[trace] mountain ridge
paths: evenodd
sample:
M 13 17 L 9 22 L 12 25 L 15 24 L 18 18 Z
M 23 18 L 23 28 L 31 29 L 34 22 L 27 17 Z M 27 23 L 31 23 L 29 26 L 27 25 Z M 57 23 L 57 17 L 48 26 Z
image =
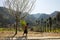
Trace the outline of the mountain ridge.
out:
M 26 22 L 30 22 L 31 25 L 33 24 L 36 23 L 36 20 L 41 20 L 43 18 L 45 20 L 45 19 L 48 19 L 49 17 L 55 17 L 59 11 L 55 11 L 55 12 L 53 12 L 52 14 L 49 14 L 49 15 L 48 14 L 45 14 L 43 13 L 42 15 L 41 13 L 37 13 L 37 14 L 31 14 L 31 15 L 29 14 L 23 19 L 26 20 Z M 7 23 L 8 22 L 8 23 L 14 23 L 15 21 L 14 17 L 12 15 L 9 14 L 8 9 L 4 7 L 0 7 L 0 15 L 2 15 L 5 16 L 5 18 L 7 18 L 7 19 L 5 19 L 4 18 L 2 19 L 0 18 L 0 23 L 1 21 L 4 22 L 2 21 L 4 19 L 4 21 Z M 0 16 L 1 18 L 2 16 Z M 23 14 L 23 15 L 25 15 Z M 7 17 L 8 17 L 8 18 Z

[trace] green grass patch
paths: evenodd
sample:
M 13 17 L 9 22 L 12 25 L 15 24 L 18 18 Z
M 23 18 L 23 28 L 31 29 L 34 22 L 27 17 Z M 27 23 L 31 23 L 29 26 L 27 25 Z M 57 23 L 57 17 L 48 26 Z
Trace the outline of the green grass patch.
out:
M 16 29 L 10 28 L 0 28 L 0 31 L 14 31 Z
M 15 31 L 15 29 L 13 28 L 0 28 L 0 31 Z M 24 29 L 21 28 L 17 29 L 17 31 L 24 31 L 22 30 Z

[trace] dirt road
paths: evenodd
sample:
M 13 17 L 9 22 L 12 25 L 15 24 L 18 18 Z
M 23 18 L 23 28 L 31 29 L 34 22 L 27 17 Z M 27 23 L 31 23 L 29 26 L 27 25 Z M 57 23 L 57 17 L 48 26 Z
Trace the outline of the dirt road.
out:
M 0 40 L 60 40 L 60 38 L 48 37 L 18 37 L 10 38 L 6 37 L 8 38 L 1 38 Z

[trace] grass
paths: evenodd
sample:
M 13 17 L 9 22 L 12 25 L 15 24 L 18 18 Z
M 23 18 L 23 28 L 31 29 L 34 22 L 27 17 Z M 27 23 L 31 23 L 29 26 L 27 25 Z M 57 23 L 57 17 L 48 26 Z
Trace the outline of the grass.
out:
M 0 31 L 14 31 L 16 29 L 10 28 L 0 28 Z
M 0 28 L 0 31 L 15 31 L 15 29 L 13 28 Z M 50 30 L 52 31 L 50 31 L 48 28 L 46 32 L 56 32 L 60 32 L 60 29 Z M 37 31 L 38 33 L 40 29 L 41 31 L 41 29 L 34 27 L 32 31 Z M 23 31 L 23 29 L 22 28 L 18 28 L 18 31 Z M 44 29 L 43 32 L 45 31 Z M 29 30 L 30 30 L 30 29 L 29 28 Z
M 35 31 L 31 31 L 28 32 L 28 36 L 32 37 L 30 36 L 34 37 L 38 37 L 47 36 L 56 36 L 54 37 L 59 36 L 60 36 L 60 29 L 52 30 L 51 29 L 51 33 L 48 28 L 47 31 L 48 32 L 41 32 L 43 33 L 39 32 L 36 32 L 37 29 L 38 30 L 37 28 L 33 28 L 33 30 L 35 30 Z M 9 37 L 14 35 L 15 31 L 15 29 L 13 28 L 0 28 L 0 38 L 3 37 Z M 22 28 L 18 28 L 18 32 L 16 36 L 17 37 L 22 36 L 23 35 L 23 31 Z M 20 29 L 20 30 L 19 31 L 19 29 Z M 57 32 L 58 32 L 58 33 L 57 34 Z
M 37 32 L 29 31 L 28 33 L 28 37 L 36 37 L 49 36 L 56 36 L 54 37 L 59 36 L 60 36 L 60 32 L 58 33 L 50 32 L 46 32 L 40 33 L 42 32 Z M 0 38 L 3 37 L 10 37 L 14 35 L 15 33 L 15 29 L 11 28 L 12 29 L 8 28 L 0 28 Z M 23 31 L 18 31 L 17 35 L 14 37 L 18 37 L 23 35 Z M 20 30 L 22 30 L 21 27 Z M 57 29 L 57 31 L 58 31 L 58 30 Z
M 32 27 L 32 31 L 39 32 L 55 32 L 53 33 L 58 32 L 59 34 L 60 30 L 59 28 L 49 30 L 51 29 L 49 28 L 45 28 L 47 29 L 43 28 L 42 30 L 42 28 L 38 26 L 36 27 Z

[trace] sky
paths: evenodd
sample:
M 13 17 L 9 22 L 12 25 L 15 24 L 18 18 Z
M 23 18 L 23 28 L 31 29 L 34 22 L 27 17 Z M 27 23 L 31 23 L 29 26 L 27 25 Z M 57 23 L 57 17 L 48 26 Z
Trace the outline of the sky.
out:
M 60 11 L 60 0 L 36 0 L 35 7 L 33 11 L 32 10 L 31 14 L 41 13 L 39 14 L 45 13 L 46 14 L 50 14 L 54 12 L 55 11 Z M 3 1 L 5 0 L 0 0 L 0 6 L 3 6 Z
M 4 0 L 0 0 L 0 7 L 2 7 L 4 2 Z

